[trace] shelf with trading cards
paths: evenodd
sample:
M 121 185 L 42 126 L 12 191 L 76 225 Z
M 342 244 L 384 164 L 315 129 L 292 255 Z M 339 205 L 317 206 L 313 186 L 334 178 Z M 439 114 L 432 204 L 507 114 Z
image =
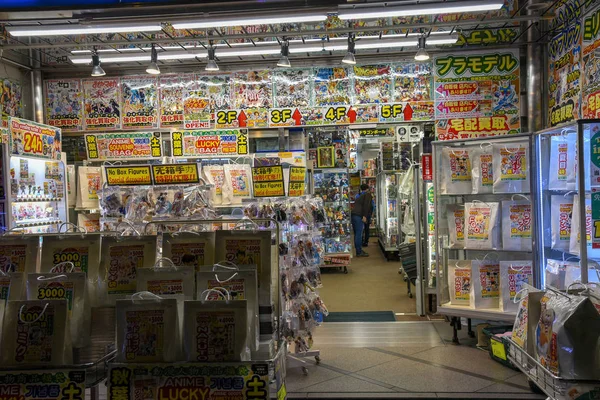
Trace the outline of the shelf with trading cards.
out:
M 433 159 L 436 170 L 433 181 L 435 234 L 436 291 L 439 313 L 452 317 L 455 330 L 460 317 L 497 321 L 513 321 L 516 313 L 516 304 L 512 301 L 517 291 L 526 284 L 537 286 L 540 273 L 533 245 L 536 241 L 536 220 L 533 216 L 536 205 L 534 181 L 536 172 L 531 162 L 534 149 L 532 134 L 493 138 L 493 142 L 485 138 L 433 142 Z

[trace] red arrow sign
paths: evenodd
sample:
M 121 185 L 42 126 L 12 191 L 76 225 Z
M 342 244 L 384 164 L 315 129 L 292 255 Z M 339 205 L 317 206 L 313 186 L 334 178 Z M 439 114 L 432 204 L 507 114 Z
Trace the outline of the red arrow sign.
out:
M 413 110 L 411 106 L 407 103 L 403 111 L 404 115 L 404 119 L 405 121 L 409 121 L 412 120 Z
M 302 115 L 298 109 L 299 108 L 296 108 L 292 116 L 292 118 L 295 122 L 296 127 L 297 126 L 301 125 Z
M 347 112 L 347 116 L 349 117 L 349 121 L 350 123 L 354 123 L 356 120 L 357 113 L 356 112 L 353 108 L 349 108 L 351 109 Z
M 246 121 L 247 121 L 247 117 L 244 111 L 242 110 L 241 110 L 238 116 L 238 125 L 241 129 L 241 127 L 245 127 L 247 126 Z

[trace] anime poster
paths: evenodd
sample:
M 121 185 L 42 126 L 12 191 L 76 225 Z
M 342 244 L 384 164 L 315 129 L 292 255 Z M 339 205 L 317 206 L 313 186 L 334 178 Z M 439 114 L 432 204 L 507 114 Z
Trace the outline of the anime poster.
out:
M 353 106 L 353 109 L 356 113 L 356 118 L 354 122 L 358 124 L 363 123 L 379 123 L 379 105 L 375 104 L 366 104 L 364 105 L 359 105 Z
M 162 75 L 158 78 L 159 90 L 159 120 L 160 128 L 182 127 L 183 122 L 183 92 L 187 82 L 193 80 L 193 75 L 189 74 L 188 75 L 173 74 L 169 75 Z
M 354 104 L 372 104 L 387 103 L 391 101 L 392 77 L 390 65 L 368 65 L 364 66 L 356 66 L 353 68 L 354 76 Z
M 72 80 L 49 80 L 45 81 L 46 91 L 45 101 L 46 121 L 48 125 L 59 127 L 64 131 L 79 131 L 83 129 L 83 93 L 80 79 L 74 79 Z
M 122 113 L 122 123 L 123 129 L 132 128 L 158 128 L 158 104 L 157 81 L 156 77 L 144 75 L 139 76 L 126 76 L 121 79 L 121 98 L 123 110 Z
M 392 69 L 393 81 L 393 102 L 422 101 L 427 101 L 432 99 L 432 89 L 433 79 L 431 63 L 404 63 L 393 65 Z
M 271 74 L 269 70 L 251 70 L 253 71 L 235 72 L 232 77 L 233 99 L 233 109 L 258 108 L 270 108 L 273 106 L 272 101 L 272 89 Z
M 306 69 L 291 69 L 287 70 L 278 70 L 273 72 L 274 94 L 274 106 L 279 108 L 290 107 L 290 108 L 299 107 L 305 108 L 310 106 L 311 92 L 312 70 Z
M 519 103 L 520 77 L 519 51 L 506 49 L 488 53 L 466 52 L 459 55 L 441 55 L 434 58 L 435 88 L 434 92 L 436 120 L 436 131 L 438 140 L 446 140 L 520 133 L 520 107 Z
M 414 16 L 392 17 L 391 20 L 391 25 L 400 28 L 389 33 L 401 34 L 414 33 L 420 32 L 420 28 L 402 28 L 403 25 L 422 24 L 426 24 L 432 22 L 432 16 L 426 15 L 421 16 Z
M 213 113 L 217 110 L 225 110 L 233 108 L 232 106 L 231 91 L 231 75 L 207 75 L 197 76 L 196 83 L 199 97 L 206 98 L 209 100 L 209 107 Z
M 2 115 L 3 119 L 9 117 L 23 117 L 22 92 L 22 87 L 20 83 L 10 79 L 7 78 L 0 80 L 0 108 L 2 111 Z
M 549 54 L 548 87 L 549 96 L 548 109 L 548 126 L 554 126 L 579 119 L 581 115 L 581 81 L 580 76 L 582 43 L 581 20 L 581 7 L 584 0 L 573 0 L 572 3 L 577 9 L 572 8 L 570 4 L 564 3 L 554 11 L 559 20 L 565 13 L 569 14 L 569 19 L 574 18 L 574 22 L 557 31 L 557 33 L 551 40 L 548 48 Z
M 595 10 L 584 17 L 583 26 L 583 84 L 582 88 L 583 102 L 583 118 L 600 118 L 600 31 L 599 27 L 600 15 L 600 7 Z
M 214 118 L 210 105 L 210 100 L 205 91 L 199 89 L 198 82 L 189 82 L 183 90 L 183 103 L 184 129 L 207 129 L 212 127 Z
M 351 104 L 350 93 L 350 77 L 347 69 L 342 67 L 325 67 L 314 69 L 314 106 L 340 105 Z
M 84 96 L 84 130 L 117 130 L 121 128 L 120 86 L 120 80 L 117 78 L 107 78 L 105 79 L 91 79 L 82 81 Z

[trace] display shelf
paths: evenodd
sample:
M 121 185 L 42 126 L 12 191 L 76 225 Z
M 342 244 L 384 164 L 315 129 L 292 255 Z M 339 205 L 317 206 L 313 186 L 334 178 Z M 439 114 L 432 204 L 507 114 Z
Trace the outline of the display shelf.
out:
M 443 245 L 442 250 L 447 251 L 471 251 L 476 252 L 474 251 L 483 252 L 492 252 L 513 253 L 526 253 L 530 254 L 534 252 L 526 250 L 521 250 L 499 249 L 484 249 L 462 248 L 453 248 L 445 246 L 444 247 Z
M 61 198 L 38 198 L 30 199 L 16 198 L 18 199 L 13 199 L 12 202 L 17 203 L 27 203 L 46 202 L 56 202 L 64 200 Z
M 40 226 L 58 224 L 63 222 L 62 220 L 58 219 L 27 219 L 29 220 L 15 221 L 18 227 L 29 227 Z
M 439 314 L 451 316 L 457 316 L 482 320 L 500 321 L 509 322 L 514 322 L 516 316 L 516 312 L 504 312 L 498 309 L 474 309 L 468 306 L 464 306 L 448 304 L 438 306 L 437 311 Z

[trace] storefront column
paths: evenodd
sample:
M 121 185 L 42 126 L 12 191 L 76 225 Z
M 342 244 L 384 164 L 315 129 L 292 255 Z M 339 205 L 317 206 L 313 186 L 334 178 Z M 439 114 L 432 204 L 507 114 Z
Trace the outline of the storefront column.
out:
M 30 64 L 32 68 L 31 75 L 31 87 L 33 120 L 39 123 L 44 123 L 44 107 L 43 86 L 43 82 L 41 69 L 41 51 L 33 49 L 29 50 L 30 56 Z M 32 42 L 38 39 L 31 39 Z
M 538 131 L 544 128 L 545 112 L 547 101 L 545 101 L 547 90 L 545 75 L 547 62 L 544 52 L 544 46 L 539 42 L 541 29 L 541 22 L 537 22 L 527 30 L 527 75 L 526 82 L 527 128 L 527 132 L 533 132 Z M 541 2 L 538 0 L 532 0 L 530 6 L 535 9 L 527 10 L 527 14 L 532 16 L 539 14 L 534 5 Z

